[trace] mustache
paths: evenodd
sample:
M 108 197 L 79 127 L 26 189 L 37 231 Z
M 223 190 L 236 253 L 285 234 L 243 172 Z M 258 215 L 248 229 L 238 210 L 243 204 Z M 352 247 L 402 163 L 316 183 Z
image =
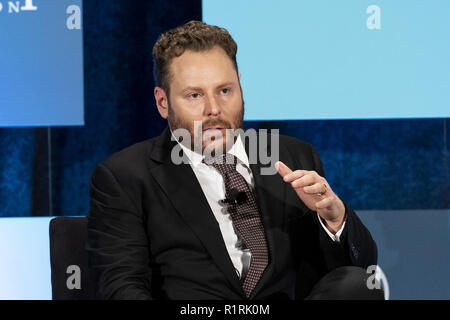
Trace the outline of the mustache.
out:
M 219 126 L 226 129 L 231 129 L 231 123 L 223 120 L 221 119 L 214 119 L 212 120 L 208 120 L 203 123 L 202 124 L 202 129 L 205 130 L 205 128 L 213 127 L 214 126 Z

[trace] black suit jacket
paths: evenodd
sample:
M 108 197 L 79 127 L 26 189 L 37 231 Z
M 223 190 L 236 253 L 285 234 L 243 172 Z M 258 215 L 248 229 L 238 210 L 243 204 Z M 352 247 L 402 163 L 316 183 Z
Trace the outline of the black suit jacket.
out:
M 96 284 L 99 298 L 115 299 L 246 299 L 233 265 L 225 246 L 219 227 L 198 181 L 189 164 L 174 165 L 169 154 L 176 142 L 170 140 L 170 132 L 167 128 L 160 136 L 133 145 L 111 156 L 97 167 L 92 174 L 90 210 L 88 217 L 88 241 L 89 265 Z M 289 184 L 285 183 L 279 175 L 261 175 L 260 170 L 264 165 L 260 163 L 250 165 L 254 177 L 257 199 L 261 213 L 269 250 L 269 264 L 249 299 L 304 298 L 321 277 L 336 267 L 347 265 L 366 267 L 377 262 L 377 247 L 370 234 L 350 207 L 346 205 L 347 220 L 340 243 L 332 241 L 320 225 L 316 213 L 306 207 Z M 311 145 L 290 137 L 279 135 L 279 159 L 292 169 L 314 170 L 324 177 L 322 164 L 318 154 Z M 245 144 L 248 153 L 247 140 Z

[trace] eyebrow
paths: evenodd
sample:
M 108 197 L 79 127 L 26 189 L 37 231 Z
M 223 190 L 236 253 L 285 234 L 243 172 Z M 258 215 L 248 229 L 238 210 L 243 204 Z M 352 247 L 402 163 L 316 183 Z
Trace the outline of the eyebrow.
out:
M 193 87 L 189 86 L 185 88 L 181 91 L 184 93 L 184 92 L 192 90 L 193 91 L 203 91 L 203 89 L 199 87 Z M 231 85 L 234 83 L 230 81 L 228 82 L 226 82 L 221 84 L 217 86 L 217 88 L 224 87 L 230 85 Z

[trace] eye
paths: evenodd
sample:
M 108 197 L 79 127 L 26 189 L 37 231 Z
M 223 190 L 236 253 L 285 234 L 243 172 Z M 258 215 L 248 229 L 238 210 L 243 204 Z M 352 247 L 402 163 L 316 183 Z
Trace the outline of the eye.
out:
M 230 88 L 222 88 L 221 91 L 221 93 L 226 94 L 228 94 L 230 92 Z
M 196 99 L 200 97 L 200 94 L 196 92 L 194 93 L 192 93 L 187 96 L 190 98 Z

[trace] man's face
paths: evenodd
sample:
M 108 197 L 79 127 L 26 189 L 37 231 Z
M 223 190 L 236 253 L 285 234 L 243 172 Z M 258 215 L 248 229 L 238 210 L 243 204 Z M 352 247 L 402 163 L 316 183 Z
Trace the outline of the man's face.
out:
M 191 135 L 191 146 L 193 150 L 194 139 L 202 139 L 202 152 L 206 147 L 210 150 L 217 150 L 222 147 L 225 151 L 227 137 L 230 144 L 231 137 L 226 136 L 226 129 L 237 129 L 242 127 L 244 104 L 239 79 L 236 71 L 231 60 L 222 48 L 216 46 L 209 51 L 197 52 L 187 50 L 179 57 L 173 59 L 170 66 L 170 72 L 172 76 L 170 84 L 170 95 L 168 99 L 168 122 L 172 131 L 181 128 L 187 129 Z M 199 128 L 194 128 L 194 121 L 200 121 L 202 125 L 201 135 Z

